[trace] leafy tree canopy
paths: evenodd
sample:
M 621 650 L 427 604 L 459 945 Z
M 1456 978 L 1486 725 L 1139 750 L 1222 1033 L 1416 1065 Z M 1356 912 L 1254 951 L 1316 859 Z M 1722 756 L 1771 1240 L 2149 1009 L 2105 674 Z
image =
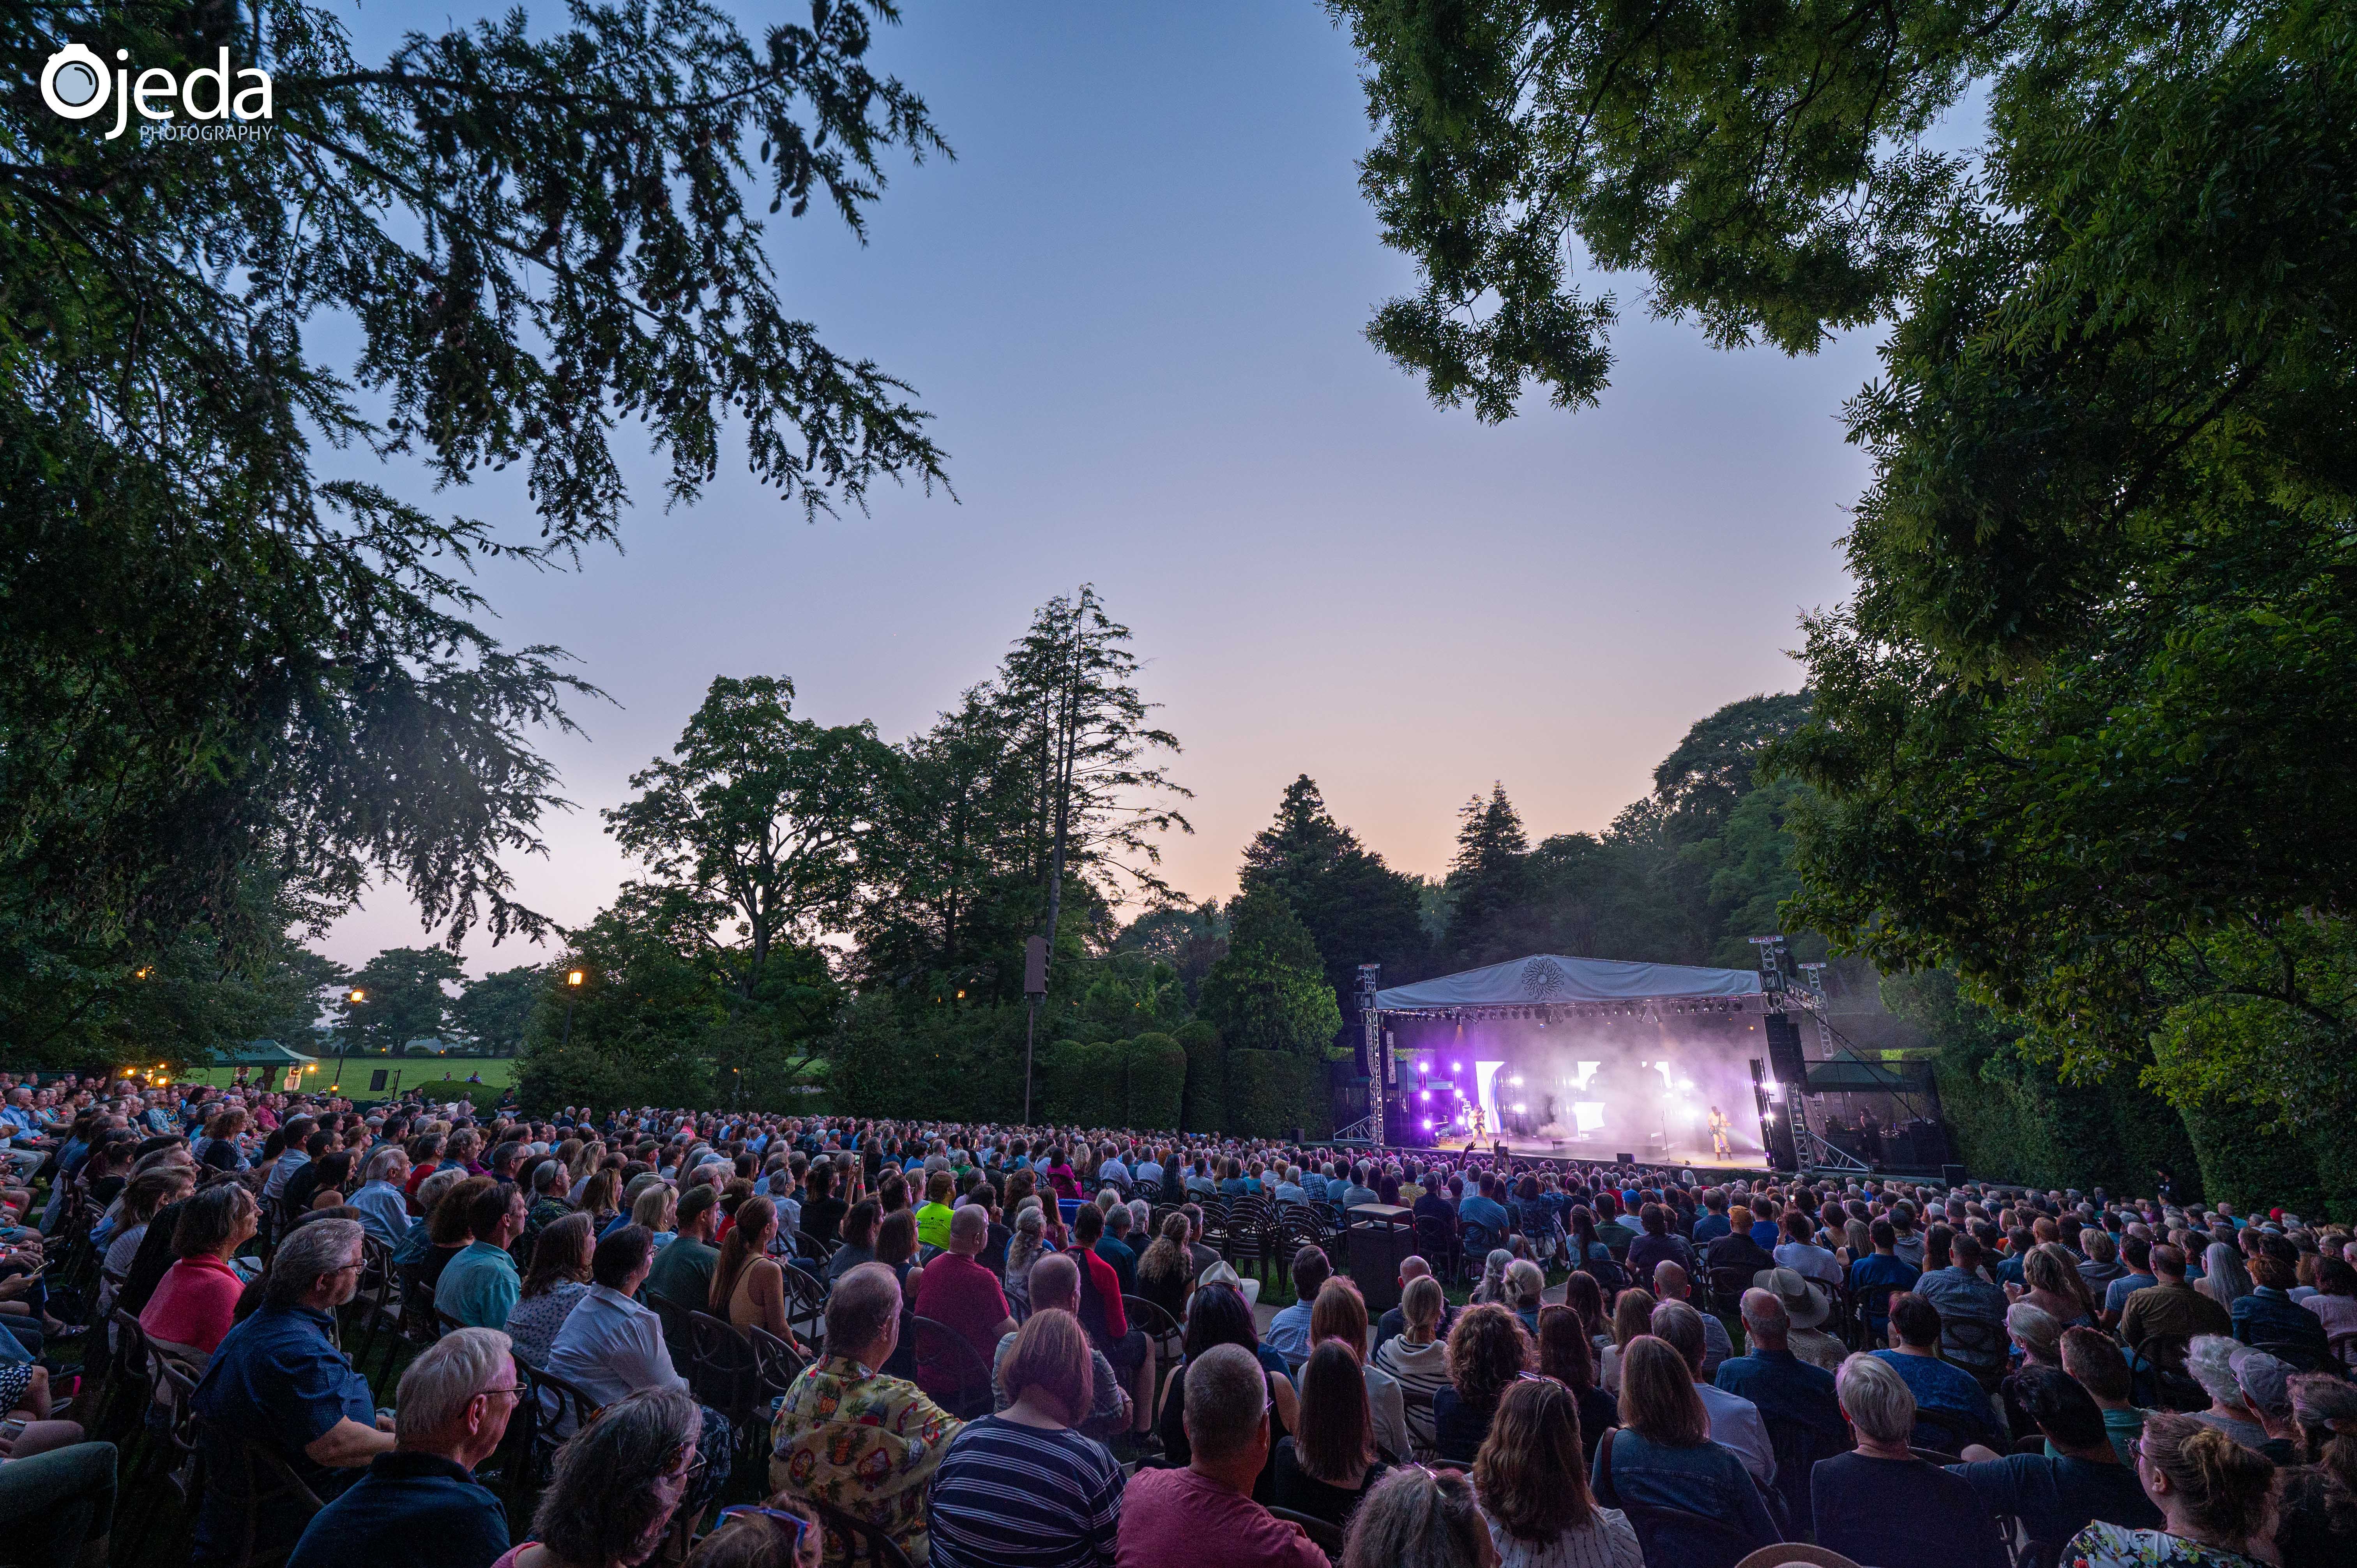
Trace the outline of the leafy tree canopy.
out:
M 1415 257 L 1425 286 L 1380 311 L 1371 335 L 1444 402 L 1504 419 L 1530 384 L 1577 408 L 1606 384 L 1612 306 L 1569 281 L 1575 242 L 1600 267 L 1641 271 L 1656 310 L 1698 318 L 1714 341 L 1808 352 L 1838 328 L 1885 324 L 1882 374 L 1845 412 L 1875 471 L 1847 543 L 1857 597 L 1806 625 L 1814 722 L 1770 757 L 1821 797 L 1799 815 L 1797 918 L 1889 970 L 1953 965 L 1971 992 L 2029 1021 L 2034 1045 L 2092 1081 L 2163 1041 L 2161 1077 L 2186 1089 L 2220 1081 L 2288 1115 L 2343 1119 L 2357 1102 L 2357 1073 L 2316 1074 L 2357 1046 L 2348 924 L 2357 851 L 2356 685 L 2351 426 L 2357 372 L 2341 319 L 2357 269 L 2347 210 L 2357 158 L 2357 17 L 2302 0 L 2205 0 L 2173 5 L 1935 0 L 1878 8 L 1652 0 L 1550 5 L 1333 0 L 1366 56 L 1378 141 L 1363 169 L 1388 241 Z M 1968 152 L 1930 151 L 1922 134 L 1969 94 L 1986 107 L 1986 140 Z
M 465 982 L 465 973 L 457 958 L 446 950 L 399 948 L 382 951 L 348 977 L 346 991 L 338 998 L 336 1028 L 342 1048 L 354 1053 L 404 1054 L 409 1040 L 443 1036 L 450 1015 L 452 999 L 446 987 Z
M 530 1014 L 548 983 L 544 965 L 524 965 L 488 973 L 468 983 L 449 1006 L 449 1023 L 453 1029 L 473 1046 L 497 1056 L 513 1056 L 520 1050 Z

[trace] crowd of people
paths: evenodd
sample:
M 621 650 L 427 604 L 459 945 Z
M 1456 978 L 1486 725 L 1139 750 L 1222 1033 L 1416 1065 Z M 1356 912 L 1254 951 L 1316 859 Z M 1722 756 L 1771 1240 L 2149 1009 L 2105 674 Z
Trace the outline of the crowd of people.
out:
M 871 1538 L 920 1567 L 1159 1568 L 1208 1562 L 1293 1568 L 1625 1568 L 1778 1563 L 1780 1545 L 1813 1541 L 1816 1562 L 2019 1568 L 2357 1562 L 2357 1247 L 2345 1229 L 2286 1214 L 2109 1195 L 1748 1176 L 1458 1152 L 1354 1150 L 1188 1135 L 582 1107 L 535 1117 L 409 1101 L 368 1108 L 268 1092 L 85 1081 L 24 1085 L 0 1074 L 8 1253 L 0 1259 L 0 1383 L 16 1414 L 0 1434 L 0 1520 L 22 1561 L 61 1566 L 105 1549 L 117 1454 L 55 1407 L 65 1348 L 100 1366 L 131 1321 L 148 1351 L 187 1368 L 200 1473 L 189 1560 L 425 1568 L 608 1568 L 686 1555 L 699 1568 L 809 1568 Z M 787 1369 L 752 1417 L 697 1397 L 704 1336 L 716 1328 Z M 1409 1213 L 1418 1250 L 1384 1280 L 1352 1279 L 1331 1235 L 1370 1204 Z M 356 1316 L 396 1310 L 407 1359 L 384 1406 L 347 1348 Z M 43 1259 L 78 1241 L 100 1266 L 87 1301 L 47 1291 Z M 544 1475 L 500 1455 L 525 1409 L 554 1448 Z M 1248 1215 L 1298 1218 L 1237 1244 Z

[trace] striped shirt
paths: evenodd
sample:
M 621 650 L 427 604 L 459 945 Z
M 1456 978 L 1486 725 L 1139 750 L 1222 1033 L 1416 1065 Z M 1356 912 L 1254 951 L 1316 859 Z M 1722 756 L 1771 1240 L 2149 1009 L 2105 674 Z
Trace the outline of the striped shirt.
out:
M 1033 1428 L 992 1415 L 968 1423 L 952 1442 L 936 1471 L 927 1509 L 931 1568 L 1108 1568 L 1114 1562 L 1125 1477 L 1104 1447 L 1070 1430 Z

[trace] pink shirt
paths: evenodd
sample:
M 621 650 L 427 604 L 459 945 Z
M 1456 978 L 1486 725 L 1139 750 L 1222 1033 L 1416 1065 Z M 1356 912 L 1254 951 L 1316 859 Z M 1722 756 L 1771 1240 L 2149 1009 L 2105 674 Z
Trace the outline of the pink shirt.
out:
M 233 1325 L 233 1312 L 244 1286 L 237 1273 L 218 1257 L 204 1256 L 177 1261 L 164 1277 L 139 1319 L 142 1329 L 149 1337 L 194 1347 L 211 1354 Z
M 1196 1568 L 1214 1561 L 1223 1568 L 1330 1568 L 1327 1556 L 1294 1524 L 1279 1520 L 1248 1496 L 1188 1469 L 1139 1469 L 1123 1491 L 1114 1568 Z

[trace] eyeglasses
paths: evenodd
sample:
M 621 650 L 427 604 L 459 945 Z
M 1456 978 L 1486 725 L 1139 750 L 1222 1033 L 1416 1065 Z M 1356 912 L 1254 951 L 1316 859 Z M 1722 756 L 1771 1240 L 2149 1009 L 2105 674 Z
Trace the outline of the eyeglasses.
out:
M 732 1517 L 745 1516 L 768 1520 L 788 1533 L 789 1556 L 797 1552 L 810 1522 L 799 1515 L 785 1510 L 758 1505 L 733 1505 L 721 1510 L 715 1519 L 715 1530 L 726 1525 Z

